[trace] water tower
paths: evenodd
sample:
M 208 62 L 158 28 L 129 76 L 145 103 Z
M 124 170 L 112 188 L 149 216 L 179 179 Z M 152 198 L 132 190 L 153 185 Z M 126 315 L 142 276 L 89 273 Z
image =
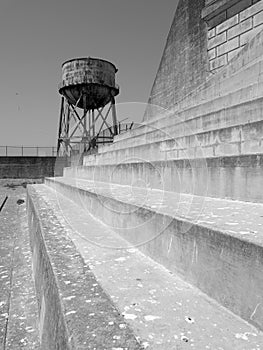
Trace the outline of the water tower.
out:
M 61 103 L 58 139 L 57 149 L 59 155 L 69 155 L 77 150 L 81 152 L 96 148 L 102 136 L 100 136 L 102 130 L 107 129 L 109 135 L 103 137 L 104 142 L 108 137 L 108 142 L 112 142 L 113 136 L 118 133 L 115 103 L 115 96 L 119 94 L 119 89 L 115 82 L 115 76 L 117 69 L 114 64 L 106 60 L 88 57 L 89 58 L 78 58 L 69 60 L 63 63 L 62 68 L 62 82 L 59 87 L 59 92 L 62 96 Z

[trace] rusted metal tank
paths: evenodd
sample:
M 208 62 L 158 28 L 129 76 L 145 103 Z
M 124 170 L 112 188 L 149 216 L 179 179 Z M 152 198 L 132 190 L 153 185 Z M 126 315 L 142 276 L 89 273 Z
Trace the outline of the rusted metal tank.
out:
M 87 110 L 92 109 L 96 109 L 103 107 L 111 101 L 112 97 L 118 95 L 119 89 L 115 82 L 115 75 L 118 69 L 110 62 L 102 59 L 87 57 L 89 58 L 79 58 L 68 60 L 62 64 L 62 82 L 59 87 L 59 93 L 65 97 L 71 104 Z

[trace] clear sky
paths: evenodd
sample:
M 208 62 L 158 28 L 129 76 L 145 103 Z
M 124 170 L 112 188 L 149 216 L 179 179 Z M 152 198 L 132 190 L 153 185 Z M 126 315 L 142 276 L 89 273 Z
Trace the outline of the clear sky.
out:
M 177 4 L 178 0 L 23 0 L 0 0 L 0 106 L 1 110 L 0 119 L 0 145 L 27 145 L 52 146 L 56 144 L 59 114 L 60 98 L 57 89 L 61 76 L 61 63 L 70 58 L 87 56 L 103 58 L 113 62 L 118 67 L 117 82 L 120 86 L 122 92 L 117 98 L 117 102 L 147 102 L 152 84 L 158 67 Z

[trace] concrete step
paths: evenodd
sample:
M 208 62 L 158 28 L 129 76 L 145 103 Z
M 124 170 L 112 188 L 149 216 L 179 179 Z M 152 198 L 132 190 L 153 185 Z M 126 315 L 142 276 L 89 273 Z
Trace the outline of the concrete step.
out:
M 4 350 L 24 349 L 25 350 L 35 350 L 40 349 L 38 313 L 37 302 L 34 285 L 32 277 L 31 262 L 31 258 L 25 201 L 25 189 L 21 188 L 14 188 L 12 189 L 0 186 L 0 202 L 7 195 L 8 199 L 0 214 L 0 313 L 0 348 Z M 16 202 L 20 199 L 20 205 Z
M 191 131 L 185 123 L 178 124 L 167 129 L 150 130 L 144 135 L 140 135 L 115 143 L 107 148 L 103 148 L 98 154 L 84 157 L 83 162 L 84 167 L 65 168 L 64 174 L 66 177 L 95 178 L 99 181 L 108 181 L 123 184 L 130 185 L 135 181 L 142 181 L 154 188 L 163 188 L 168 191 L 189 192 L 196 194 L 250 201 L 263 201 L 262 165 L 261 160 L 263 152 L 263 145 L 262 141 L 263 127 L 262 113 L 263 107 L 263 99 L 224 109 L 215 113 L 210 121 L 204 116 L 195 121 L 196 125 Z
M 263 66 L 262 61 L 262 49 L 258 46 L 263 40 L 263 33 L 261 32 L 245 47 L 238 56 L 234 59 L 218 74 L 209 80 L 183 100 L 178 103 L 172 110 L 159 112 L 156 117 L 149 120 L 143 125 L 122 135 L 117 136 L 113 145 L 101 147 L 99 152 L 101 153 L 122 148 L 130 147 L 133 143 L 148 142 L 146 134 L 155 130 L 161 130 L 170 135 L 178 132 L 181 128 L 184 132 L 189 130 L 197 133 L 204 130 L 208 127 L 210 131 L 217 128 L 223 128 L 246 123 L 246 110 L 245 103 L 262 98 L 262 70 Z M 245 111 L 239 114 L 240 121 L 236 118 L 224 115 L 225 109 L 240 105 Z M 249 121 L 253 122 L 254 113 L 250 113 Z M 176 127 L 172 132 L 171 127 Z M 218 118 L 218 112 L 222 113 Z M 162 135 L 161 140 L 165 137 Z M 139 135 L 139 139 L 135 138 Z
M 224 79 L 218 79 L 206 82 L 204 86 L 191 94 L 191 96 L 182 101 L 177 105 L 169 110 L 156 107 L 156 117 L 144 122 L 145 126 L 148 126 L 152 129 L 158 129 L 162 126 L 168 125 L 174 122 L 191 119 L 236 105 L 245 103 L 262 97 L 262 57 L 259 57 L 232 75 L 224 77 Z M 131 130 L 124 134 L 119 135 L 115 138 L 115 142 L 121 141 L 121 140 L 139 133 L 144 133 L 144 125 L 135 129 Z
M 71 229 L 61 224 L 56 214 L 42 196 L 38 196 L 37 190 L 45 185 L 29 185 L 27 205 L 30 236 L 33 260 L 32 266 L 39 306 L 40 317 L 40 331 L 41 349 L 46 350 L 55 349 L 59 350 L 110 349 L 114 350 L 121 349 L 127 349 L 138 350 L 143 348 L 113 303 L 97 281 L 94 275 L 77 250 L 70 237 Z
M 175 113 L 170 113 L 169 116 L 160 119 L 154 123 L 143 124 L 135 129 L 116 137 L 113 144 L 103 146 L 99 148 L 99 154 L 122 149 L 136 145 L 142 145 L 146 143 L 150 143 L 160 141 L 167 139 L 180 137 L 184 136 L 197 135 L 201 133 L 234 127 L 250 123 L 258 122 L 262 120 L 262 89 L 263 85 L 261 82 L 260 87 L 257 83 L 245 89 L 240 90 L 227 96 L 221 96 L 218 100 L 210 101 L 203 105 L 179 112 Z M 260 91 L 260 95 L 256 98 L 251 98 L 251 91 Z M 226 103 L 227 99 L 233 100 L 232 104 Z M 240 98 L 243 93 L 245 98 Z
M 263 300 L 262 292 L 263 284 L 262 273 L 263 239 L 262 235 L 263 215 L 263 204 L 258 204 L 201 197 L 155 190 L 150 191 L 145 188 L 140 188 L 66 178 L 46 179 L 46 184 L 71 199 L 131 243 L 136 246 L 144 253 L 173 272 L 182 276 L 185 280 L 194 285 L 227 308 L 259 328 L 263 330 Z
M 246 103 L 224 109 L 208 114 L 205 113 L 201 116 L 188 122 L 183 119 L 167 126 L 163 125 L 156 129 L 149 126 L 145 126 L 144 133 L 116 142 L 109 146 L 100 148 L 97 154 L 84 157 L 83 164 L 88 165 L 117 164 L 130 162 L 149 161 L 158 161 L 170 159 L 187 159 L 236 155 L 247 154 L 258 154 L 263 152 L 262 140 L 263 124 L 262 118 L 263 102 L 263 98 L 259 99 L 253 100 Z M 178 119 L 170 118 L 175 121 Z
M 120 164 L 143 161 L 147 162 L 177 159 L 188 159 L 229 156 L 249 154 L 263 154 L 262 136 L 263 130 L 263 120 L 256 122 L 249 122 L 231 127 L 219 128 L 209 131 L 205 131 L 190 135 L 184 136 L 178 136 L 172 132 L 172 127 L 169 133 L 164 130 L 158 131 L 158 137 L 159 141 L 155 141 L 139 139 L 131 145 L 127 142 L 127 148 L 123 143 L 123 148 L 119 149 L 113 148 L 113 151 L 109 148 L 107 152 L 88 156 L 84 156 L 83 165 L 95 165 Z M 261 118 L 262 113 L 258 108 L 250 111 Z M 228 114 L 225 110 L 224 115 L 230 118 L 235 116 L 233 112 Z M 154 139 L 157 132 L 152 135 Z
M 245 201 L 252 202 L 263 202 L 263 156 L 258 154 L 237 156 L 204 158 L 196 159 L 173 160 L 159 161 L 149 161 L 146 159 L 137 158 L 138 162 L 123 163 L 119 163 L 108 165 L 98 164 L 94 166 L 77 166 L 64 169 L 64 176 L 70 178 L 76 178 L 106 182 L 124 185 L 158 189 L 180 193 L 191 193 L 196 195 Z
M 139 249 L 122 238 L 108 226 L 99 221 L 85 209 L 79 205 L 82 200 L 90 201 L 91 197 L 87 196 L 83 197 L 75 196 L 77 190 L 83 194 L 87 192 L 77 187 L 71 187 L 64 181 L 56 182 L 56 191 L 44 185 L 34 185 L 30 187 L 28 195 L 30 204 L 38 207 L 37 215 L 43 228 L 51 229 L 50 234 L 43 235 L 49 248 L 51 238 L 58 247 L 50 256 L 54 265 L 54 270 L 59 284 L 66 280 L 71 281 L 73 276 L 68 277 L 68 272 L 76 263 L 78 253 L 74 253 L 74 259 L 66 259 L 66 255 L 72 255 L 72 251 L 65 254 L 65 242 L 72 250 L 72 241 L 96 278 L 96 289 L 103 287 L 104 293 L 110 296 L 122 316 L 121 324 L 117 320 L 104 317 L 108 328 L 118 326 L 123 329 L 131 328 L 140 342 L 143 348 L 158 350 L 177 349 L 183 349 L 244 350 L 261 349 L 263 345 L 263 337 L 261 332 L 216 303 L 198 290 L 182 280 L 178 275 L 171 272 L 141 253 Z M 92 294 L 86 297 L 87 289 L 83 285 L 81 294 L 68 289 L 68 295 L 74 295 L 75 323 L 80 316 L 80 305 L 86 309 L 86 305 L 98 308 L 99 303 L 98 298 Z M 63 273 L 55 269 L 57 259 L 54 254 L 63 260 Z M 97 317 L 98 312 L 94 311 L 85 322 L 86 326 L 92 327 L 92 319 Z M 96 347 L 100 349 L 116 349 L 121 347 Z M 99 327 L 92 332 L 96 335 L 101 331 Z M 74 278 L 75 289 L 78 289 L 78 281 Z M 70 199 L 62 195 L 61 190 L 68 196 L 70 191 Z M 72 283 L 67 283 L 67 289 L 72 288 Z M 118 339 L 114 330 L 111 337 Z M 130 349 L 127 345 L 123 344 L 121 348 Z M 55 184 L 54 180 L 49 180 L 49 185 Z M 104 197 L 104 207 L 109 204 Z M 62 287 L 62 298 L 65 292 Z M 67 310 L 73 309 L 71 305 Z M 78 205 L 74 202 L 77 198 Z M 82 299 L 86 298 L 86 304 Z M 79 271 L 75 270 L 76 276 Z
M 208 100 L 199 95 L 195 104 L 186 104 L 185 108 L 174 107 L 168 110 L 156 107 L 157 112 L 155 118 L 143 122 L 141 126 L 135 128 L 115 137 L 115 142 L 121 141 L 122 139 L 126 139 L 127 135 L 133 136 L 142 132 L 144 126 L 148 127 L 152 129 L 158 128 L 163 125 L 167 125 L 178 122 L 184 119 L 186 120 L 190 120 L 197 117 L 224 109 L 233 106 L 251 101 L 262 97 L 262 75 L 258 76 L 257 72 L 251 82 L 245 86 L 241 86 L 235 90 L 227 91 L 223 90 L 216 96 Z M 236 79 L 240 82 L 240 76 Z M 211 90 L 210 86 L 209 90 Z

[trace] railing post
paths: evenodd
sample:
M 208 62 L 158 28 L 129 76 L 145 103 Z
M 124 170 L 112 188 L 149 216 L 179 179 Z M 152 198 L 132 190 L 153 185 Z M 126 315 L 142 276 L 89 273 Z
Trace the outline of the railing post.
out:
M 21 146 L 21 153 L 23 157 L 23 146 Z
M 38 145 L 36 148 L 36 154 L 38 157 Z
M 6 146 L 6 156 L 8 156 L 8 146 Z

